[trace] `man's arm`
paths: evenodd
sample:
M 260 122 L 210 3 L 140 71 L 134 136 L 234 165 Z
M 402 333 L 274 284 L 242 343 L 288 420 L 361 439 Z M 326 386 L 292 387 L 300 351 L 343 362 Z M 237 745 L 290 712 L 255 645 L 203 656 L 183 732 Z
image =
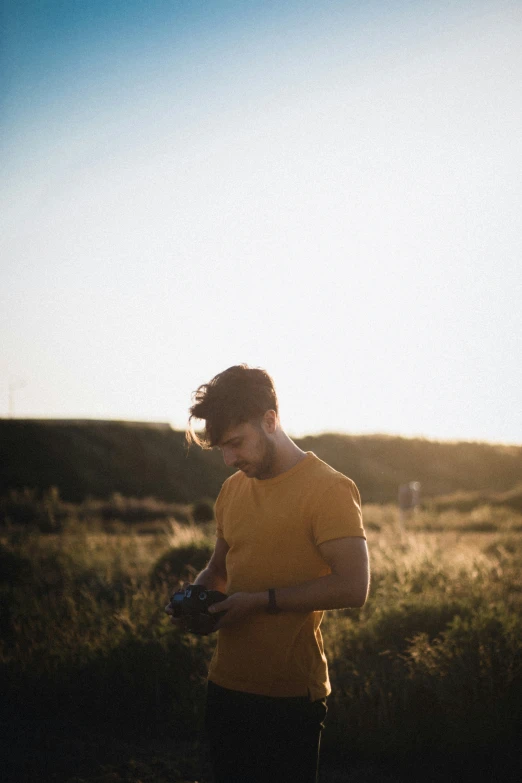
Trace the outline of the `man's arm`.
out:
M 332 574 L 295 586 L 275 589 L 276 602 L 279 610 L 293 612 L 303 612 L 354 607 L 360 607 L 365 603 L 368 593 L 370 576 L 368 552 L 365 539 L 361 537 L 346 537 L 325 542 L 319 546 L 320 553 L 331 569 Z M 235 593 L 217 607 L 215 611 L 227 610 L 227 614 L 220 620 L 219 627 L 240 621 L 254 611 L 266 611 L 268 604 L 268 591 L 252 593 Z
M 369 586 L 369 561 L 366 540 L 361 537 L 348 537 L 328 541 L 318 546 L 323 558 L 331 568 L 332 574 L 292 587 L 275 589 L 277 607 L 283 611 L 305 612 L 310 611 L 361 607 L 366 602 Z
M 223 538 L 217 538 L 214 551 L 208 564 L 205 568 L 196 578 L 193 583 L 203 585 L 209 589 L 218 590 L 225 593 L 227 581 L 226 558 L 229 546 Z

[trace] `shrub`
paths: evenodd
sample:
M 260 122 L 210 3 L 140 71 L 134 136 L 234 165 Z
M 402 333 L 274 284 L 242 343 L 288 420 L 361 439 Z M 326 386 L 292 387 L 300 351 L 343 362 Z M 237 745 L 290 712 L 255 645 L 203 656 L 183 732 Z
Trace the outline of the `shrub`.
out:
M 194 503 L 192 506 L 192 515 L 194 522 L 199 524 L 202 523 L 211 522 L 214 518 L 214 505 L 212 501 L 203 499 Z
M 0 583 L 4 583 L 12 585 L 20 582 L 24 582 L 30 579 L 32 574 L 32 568 L 30 560 L 21 554 L 13 551 L 6 546 L 0 543 Z
M 152 588 L 168 583 L 172 586 L 181 581 L 192 581 L 199 572 L 205 567 L 211 556 L 214 548 L 211 542 L 207 540 L 201 540 L 174 547 L 167 551 L 157 560 L 150 573 L 150 583 Z
M 491 710 L 491 704 L 509 691 L 515 683 L 522 685 L 522 619 L 502 606 L 484 606 L 468 617 L 455 616 L 446 629 L 431 641 L 424 632 L 413 638 L 407 651 L 412 675 L 422 678 L 424 682 L 446 706 L 450 713 L 454 715 L 456 710 L 462 712 L 464 717 L 469 714 L 470 708 L 475 710 L 481 707 Z
M 175 728 L 177 734 L 190 735 L 198 728 L 206 671 L 214 640 L 210 638 L 199 639 L 183 634 L 169 626 L 155 595 L 140 595 L 141 605 L 113 615 L 96 602 L 68 601 L 49 629 L 39 627 L 36 618 L 32 619 L 31 648 L 26 645 L 13 649 L 0 669 L 0 686 L 7 698 L 3 706 L 14 713 L 21 711 L 41 720 L 54 716 L 58 705 L 61 715 L 68 720 L 79 720 L 97 725 L 107 723 L 142 731 Z

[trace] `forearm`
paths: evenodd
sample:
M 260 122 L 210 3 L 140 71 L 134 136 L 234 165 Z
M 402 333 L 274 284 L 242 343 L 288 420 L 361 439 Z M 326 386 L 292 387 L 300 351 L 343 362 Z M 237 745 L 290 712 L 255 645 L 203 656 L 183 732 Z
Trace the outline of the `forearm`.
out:
M 194 584 L 202 585 L 212 590 L 217 590 L 224 593 L 226 590 L 227 579 L 225 574 L 209 565 L 196 577 Z
M 295 586 L 275 589 L 276 603 L 279 610 L 291 612 L 303 612 L 360 607 L 365 603 L 368 590 L 367 585 L 361 584 L 356 584 L 337 574 L 332 574 Z M 255 593 L 256 599 L 255 603 L 260 609 L 268 607 L 268 591 Z

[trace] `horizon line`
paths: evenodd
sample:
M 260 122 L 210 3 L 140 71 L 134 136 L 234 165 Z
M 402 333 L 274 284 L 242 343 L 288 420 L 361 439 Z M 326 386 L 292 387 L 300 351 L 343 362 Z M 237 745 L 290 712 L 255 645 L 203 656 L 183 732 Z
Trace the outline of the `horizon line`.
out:
M 290 438 L 298 440 L 310 437 L 319 437 L 332 435 L 344 437 L 367 438 L 373 438 L 412 440 L 419 440 L 437 443 L 462 444 L 466 443 L 479 444 L 485 444 L 493 446 L 522 448 L 522 443 L 484 440 L 473 438 L 436 438 L 420 434 L 410 435 L 374 431 L 368 432 L 357 432 L 342 430 L 321 430 L 298 435 L 290 434 Z M 0 415 L 0 421 L 35 422 L 63 424 L 63 423 L 74 424 L 110 424 L 137 425 L 162 429 L 169 429 L 176 432 L 184 432 L 184 430 L 173 425 L 174 422 L 149 419 L 102 418 L 90 417 L 19 416 Z

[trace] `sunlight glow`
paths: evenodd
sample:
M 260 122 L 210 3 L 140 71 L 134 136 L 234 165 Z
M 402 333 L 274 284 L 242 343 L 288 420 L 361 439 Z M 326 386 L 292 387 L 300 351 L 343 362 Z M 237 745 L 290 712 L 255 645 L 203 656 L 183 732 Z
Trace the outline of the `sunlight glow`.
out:
M 5 99 L 7 111 L 1 235 L 3 281 L 0 368 L 6 390 L 0 413 L 8 414 L 8 385 L 22 377 L 28 382 L 16 395 L 16 415 L 166 420 L 184 428 L 191 391 L 229 365 L 244 361 L 267 368 L 277 381 L 285 426 L 295 435 L 321 431 L 380 432 L 522 443 L 522 340 L 520 238 L 522 143 L 521 139 L 522 11 L 517 3 L 398 3 L 394 11 L 370 2 L 364 15 L 348 2 L 299 13 L 300 6 L 251 3 L 234 17 L 231 4 L 222 3 L 224 18 L 194 3 L 194 12 L 167 19 L 164 3 L 154 7 L 146 37 L 136 28 L 118 36 L 112 20 L 90 19 L 89 41 L 75 25 L 76 51 L 63 30 L 58 42 L 63 62 L 45 60 L 45 46 L 35 37 L 19 71 L 13 70 Z M 6 24 L 16 48 L 16 12 Z M 39 85 L 39 103 L 29 112 L 30 99 Z M 44 99 L 40 90 L 44 78 L 50 79 Z

